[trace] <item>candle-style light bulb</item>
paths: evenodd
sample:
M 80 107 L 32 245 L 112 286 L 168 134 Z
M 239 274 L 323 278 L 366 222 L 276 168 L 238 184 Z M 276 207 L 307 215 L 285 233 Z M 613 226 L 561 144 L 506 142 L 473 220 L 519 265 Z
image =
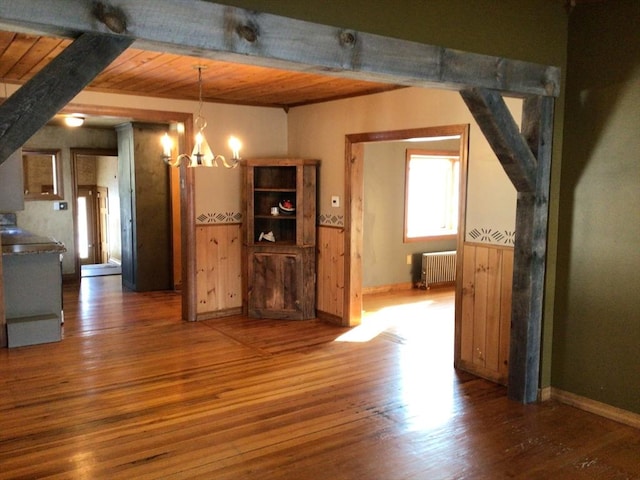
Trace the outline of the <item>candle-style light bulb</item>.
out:
M 202 153 L 201 148 L 202 148 L 203 136 L 201 132 L 198 132 L 195 137 L 195 147 L 194 151 L 199 154 Z
M 161 139 L 161 143 L 163 148 L 163 156 L 169 158 L 171 157 L 171 152 L 173 143 L 171 139 L 166 132 L 162 137 Z
M 234 161 L 235 160 L 240 159 L 239 152 L 242 147 L 242 145 L 241 141 L 237 138 L 233 136 L 232 135 L 229 139 L 228 144 L 232 151 Z

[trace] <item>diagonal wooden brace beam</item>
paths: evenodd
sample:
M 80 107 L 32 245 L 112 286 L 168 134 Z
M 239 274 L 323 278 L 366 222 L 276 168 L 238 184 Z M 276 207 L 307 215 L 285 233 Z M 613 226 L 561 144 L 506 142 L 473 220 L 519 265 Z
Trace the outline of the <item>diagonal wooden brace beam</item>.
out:
M 121 37 L 105 34 L 85 33 L 79 37 L 35 76 L 24 85 L 0 106 L 0 165 L 19 148 L 62 108 L 68 103 L 133 42 L 133 38 Z
M 499 160 L 508 176 L 518 192 L 531 192 L 535 191 L 537 161 L 528 144 L 521 134 L 517 125 L 499 92 L 485 89 L 474 88 L 460 91 L 461 95 Z

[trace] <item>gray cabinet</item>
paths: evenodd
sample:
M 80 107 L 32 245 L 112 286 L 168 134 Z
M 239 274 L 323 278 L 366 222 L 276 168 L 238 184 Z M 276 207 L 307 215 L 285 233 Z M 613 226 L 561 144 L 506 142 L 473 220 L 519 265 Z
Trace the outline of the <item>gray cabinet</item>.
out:
M 0 212 L 14 212 L 24 210 L 23 166 L 22 161 L 22 151 L 19 149 L 0 165 Z
M 169 128 L 165 125 L 138 123 L 130 123 L 118 126 L 119 188 L 120 193 L 122 257 L 122 282 L 125 287 L 137 291 L 147 291 L 172 289 L 172 258 L 171 237 L 169 168 L 161 159 L 162 150 L 160 139 L 163 133 Z

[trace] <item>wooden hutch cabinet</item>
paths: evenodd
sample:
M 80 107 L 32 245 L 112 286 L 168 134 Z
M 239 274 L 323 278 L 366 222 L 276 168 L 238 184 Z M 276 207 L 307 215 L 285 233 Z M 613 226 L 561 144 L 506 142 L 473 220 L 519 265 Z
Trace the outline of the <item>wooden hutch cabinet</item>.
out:
M 243 229 L 244 309 L 248 316 L 262 318 L 305 319 L 315 318 L 316 258 L 316 208 L 317 198 L 316 187 L 318 160 L 281 158 L 277 159 L 251 159 L 243 161 L 243 210 L 244 218 Z

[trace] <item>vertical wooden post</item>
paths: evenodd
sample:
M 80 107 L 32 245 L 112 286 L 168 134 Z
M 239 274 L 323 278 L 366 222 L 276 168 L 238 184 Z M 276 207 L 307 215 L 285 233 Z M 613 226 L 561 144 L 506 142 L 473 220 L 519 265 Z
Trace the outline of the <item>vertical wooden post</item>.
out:
M 527 142 L 537 160 L 535 193 L 526 192 L 518 193 L 512 311 L 511 343 L 508 394 L 509 398 L 527 403 L 536 401 L 538 396 L 542 319 L 544 304 L 544 289 L 546 266 L 546 256 L 552 144 L 554 99 L 550 97 L 530 97 L 525 99 L 523 107 L 522 135 Z

